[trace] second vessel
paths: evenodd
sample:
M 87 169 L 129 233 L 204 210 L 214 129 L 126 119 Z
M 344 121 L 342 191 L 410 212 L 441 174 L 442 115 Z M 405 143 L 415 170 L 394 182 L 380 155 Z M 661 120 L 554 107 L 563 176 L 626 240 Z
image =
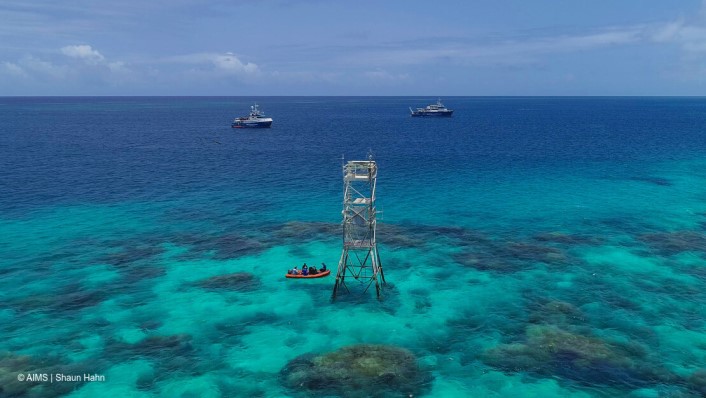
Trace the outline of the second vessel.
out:
M 235 118 L 231 126 L 233 128 L 268 128 L 272 126 L 273 119 L 265 116 L 258 108 L 258 104 L 254 104 L 251 108 L 251 112 L 248 116 Z
M 415 117 L 424 116 L 452 116 L 453 110 L 446 108 L 439 98 L 436 104 L 429 105 L 424 108 L 418 108 L 414 110 L 410 107 L 411 116 Z

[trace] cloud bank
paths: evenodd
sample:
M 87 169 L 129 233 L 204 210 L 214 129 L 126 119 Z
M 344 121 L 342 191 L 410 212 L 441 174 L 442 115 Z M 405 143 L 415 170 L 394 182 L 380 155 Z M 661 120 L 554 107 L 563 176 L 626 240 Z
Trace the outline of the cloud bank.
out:
M 194 86 L 201 89 L 200 94 L 215 89 L 217 93 L 239 92 L 233 88 L 250 87 L 255 92 L 264 87 L 286 87 L 291 90 L 312 87 L 335 87 L 337 91 L 364 86 L 374 90 L 380 87 L 406 87 L 413 89 L 418 82 L 428 80 L 429 71 L 440 83 L 448 73 L 457 73 L 445 81 L 451 82 L 461 78 L 470 79 L 485 71 L 487 75 L 499 66 L 509 70 L 528 70 L 551 69 L 556 76 L 572 76 L 566 82 L 578 81 L 587 74 L 577 59 L 609 65 L 613 62 L 631 64 L 627 57 L 615 62 L 605 50 L 622 49 L 620 54 L 637 53 L 648 56 L 666 49 L 677 56 L 659 60 L 661 70 L 671 69 L 683 80 L 704 79 L 703 57 L 706 52 L 706 13 L 652 23 L 567 30 L 534 30 L 507 32 L 502 35 L 490 32 L 442 37 L 434 35 L 402 40 L 384 39 L 365 44 L 366 36 L 340 44 L 313 41 L 295 45 L 266 46 L 257 58 L 231 52 L 198 51 L 185 54 L 150 54 L 148 49 L 135 46 L 125 54 L 112 54 L 109 48 L 97 48 L 87 43 L 59 44 L 50 49 L 40 49 L 0 60 L 0 88 L 14 87 L 20 93 L 23 87 L 81 87 L 84 93 L 102 93 L 121 86 L 127 92 L 149 88 L 155 95 L 163 91 L 193 93 Z M 255 52 L 260 50 L 251 48 L 243 51 Z
M 61 52 L 65 55 L 69 57 L 80 59 L 91 65 L 97 65 L 105 61 L 105 57 L 101 53 L 94 49 L 89 45 L 72 45 L 61 48 Z
M 187 65 L 201 67 L 203 71 L 221 72 L 227 74 L 243 77 L 250 77 L 259 75 L 261 72 L 257 64 L 249 62 L 243 62 L 234 54 L 230 52 L 224 53 L 198 53 L 169 57 L 160 60 L 162 64 Z

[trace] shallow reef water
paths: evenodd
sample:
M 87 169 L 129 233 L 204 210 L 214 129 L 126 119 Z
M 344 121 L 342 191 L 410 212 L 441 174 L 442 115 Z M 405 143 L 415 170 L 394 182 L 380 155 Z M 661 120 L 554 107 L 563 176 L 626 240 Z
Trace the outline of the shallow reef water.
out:
M 450 397 L 706 397 L 706 141 L 702 140 L 706 101 L 701 98 L 502 98 L 458 97 L 445 99 L 456 111 L 452 119 L 410 119 L 405 109 L 422 98 L 390 97 L 258 97 L 276 121 L 271 130 L 231 131 L 232 111 L 249 105 L 250 98 L 105 98 L 0 98 L 0 123 L 8 127 L 0 140 L 0 362 L 0 397 Z M 332 301 L 333 277 L 292 281 L 283 276 L 293 266 L 325 264 L 334 271 L 341 254 L 341 159 L 365 159 L 371 149 L 379 166 L 377 238 L 386 281 L 380 300 L 362 281 L 347 279 L 348 290 Z M 17 379 L 19 375 L 80 375 L 80 380 L 57 383 Z M 313 103 L 320 111 L 303 121 L 300 112 Z M 103 381 L 83 380 L 84 374 L 105 376 Z

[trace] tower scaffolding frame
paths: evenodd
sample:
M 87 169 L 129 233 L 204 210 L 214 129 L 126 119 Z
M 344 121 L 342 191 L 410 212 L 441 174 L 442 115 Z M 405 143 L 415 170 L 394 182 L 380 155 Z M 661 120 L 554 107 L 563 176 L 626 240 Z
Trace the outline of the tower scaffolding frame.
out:
M 343 192 L 342 231 L 343 249 L 338 265 L 332 299 L 335 299 L 340 289 L 350 292 L 346 283 L 346 277 L 351 277 L 365 286 L 364 293 L 374 284 L 377 296 L 380 299 L 385 280 L 376 240 L 377 214 L 376 205 L 377 165 L 371 155 L 367 161 L 349 161 L 343 165 L 343 176 L 344 188 Z

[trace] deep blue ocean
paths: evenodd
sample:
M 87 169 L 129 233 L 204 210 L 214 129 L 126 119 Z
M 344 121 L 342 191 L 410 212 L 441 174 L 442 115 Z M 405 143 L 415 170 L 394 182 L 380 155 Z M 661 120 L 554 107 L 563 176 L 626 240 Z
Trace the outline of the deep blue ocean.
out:
M 408 111 L 437 101 L 427 97 L 1 97 L 0 110 L 0 397 L 641 397 L 706 397 L 706 98 L 526 97 L 443 97 L 454 113 L 452 118 L 411 118 Z M 284 279 L 287 268 L 304 263 L 336 267 L 341 253 L 342 161 L 366 159 L 371 153 L 378 164 L 379 249 L 387 283 L 381 300 L 352 283 L 350 292 L 332 303 L 333 276 L 307 281 Z M 255 100 L 274 121 L 271 129 L 230 129 L 232 118 L 245 115 Z

